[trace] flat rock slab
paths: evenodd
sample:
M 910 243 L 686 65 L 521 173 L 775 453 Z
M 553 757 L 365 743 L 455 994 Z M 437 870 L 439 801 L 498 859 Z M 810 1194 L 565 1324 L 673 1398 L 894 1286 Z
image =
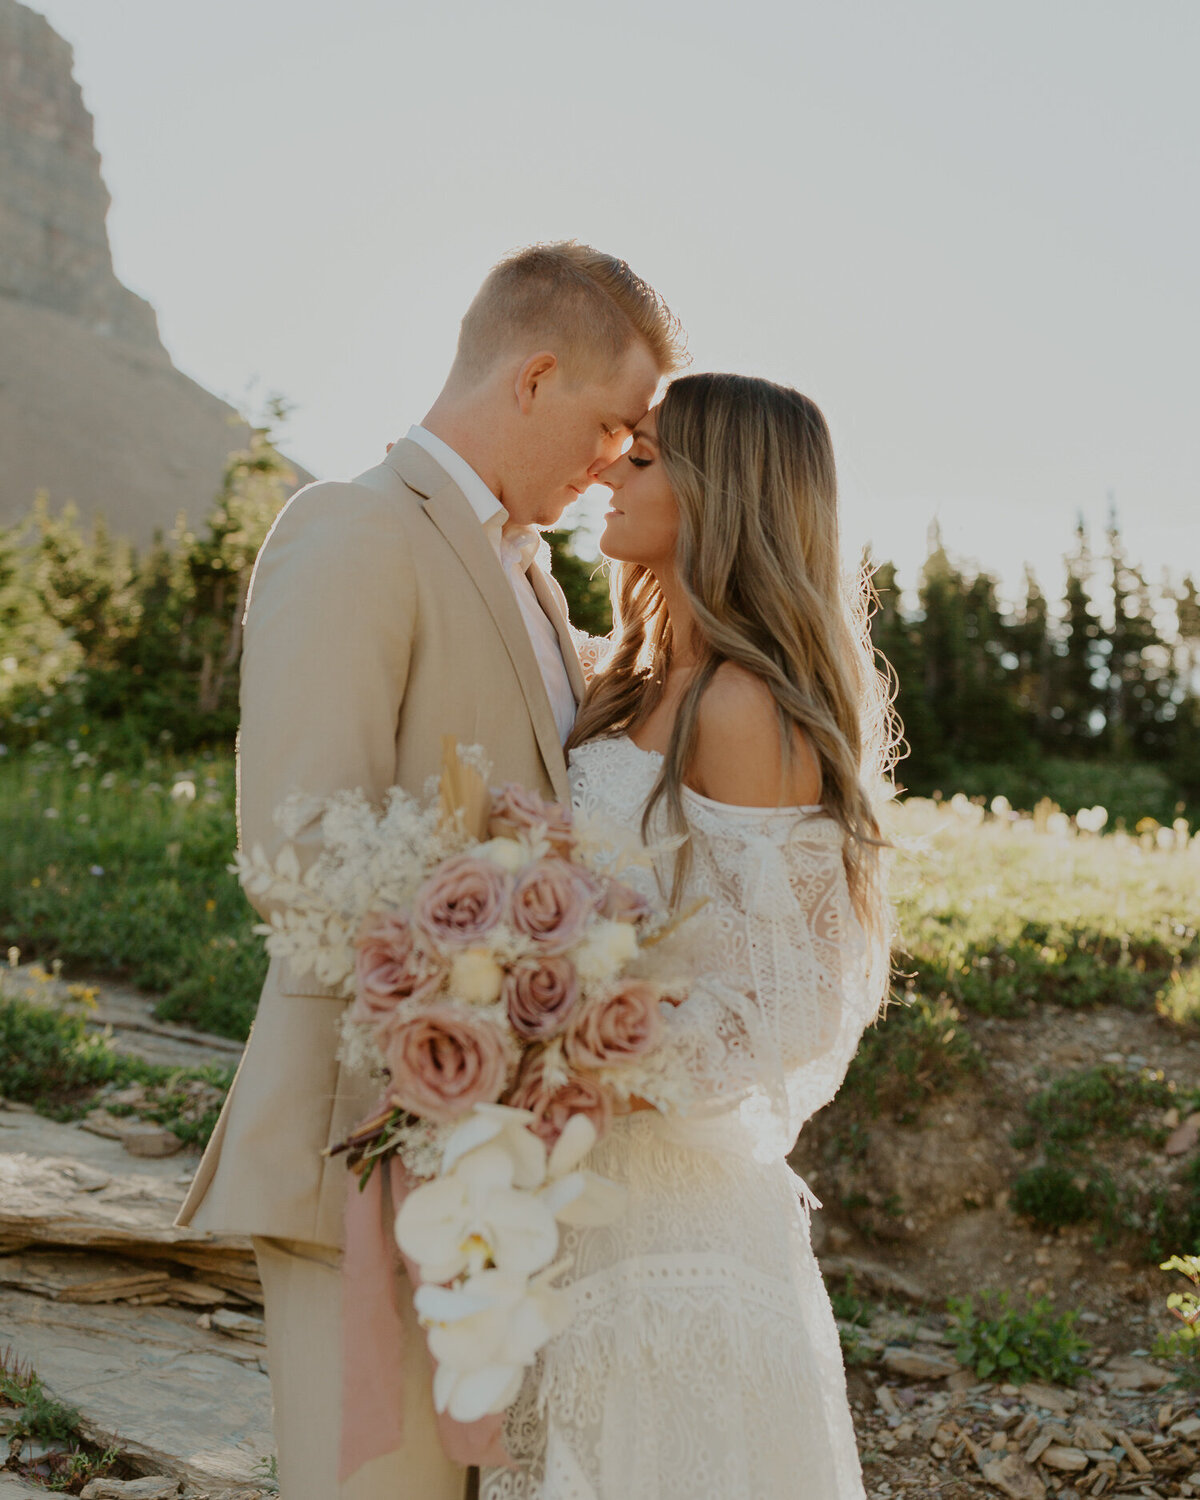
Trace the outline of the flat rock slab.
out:
M 168 1307 L 91 1306 L 53 1302 L 31 1295 L 9 1292 L 4 1299 L 4 1334 L 17 1358 L 31 1365 L 54 1397 L 80 1410 L 82 1431 L 93 1443 L 112 1445 L 146 1471 L 176 1479 L 203 1493 L 257 1493 L 273 1451 L 269 1381 L 252 1346 L 197 1327 L 194 1314 Z
M 120 1255 L 87 1249 L 35 1248 L 0 1254 L 0 1287 L 36 1294 L 62 1302 L 89 1303 L 136 1302 L 169 1302 L 199 1309 L 220 1309 L 237 1300 L 233 1292 L 183 1274 L 188 1262 L 173 1263 L 167 1251 L 152 1256 Z M 235 1260 L 224 1268 L 235 1273 L 227 1279 L 241 1282 L 247 1269 Z M 251 1301 L 260 1302 L 262 1293 L 249 1294 Z
M 214 1236 L 172 1226 L 196 1165 L 196 1156 L 132 1160 L 120 1143 L 10 1107 L 0 1111 L 0 1250 L 20 1249 L 38 1243 L 120 1249 L 132 1245 L 189 1244 L 252 1253 L 248 1238 Z
M 0 1471 L 0 1500 L 46 1500 L 51 1493 L 48 1489 L 35 1487 L 17 1475 Z

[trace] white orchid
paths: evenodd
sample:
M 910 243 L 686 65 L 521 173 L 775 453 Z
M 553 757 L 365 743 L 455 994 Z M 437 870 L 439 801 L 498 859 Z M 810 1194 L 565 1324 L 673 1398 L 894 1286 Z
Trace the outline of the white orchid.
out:
M 576 1226 L 598 1226 L 612 1221 L 624 1211 L 627 1195 L 624 1187 L 578 1165 L 595 1144 L 597 1137 L 595 1126 L 586 1115 L 571 1116 L 548 1158 L 545 1183 L 538 1195 L 560 1222 Z
M 501 1144 L 512 1155 L 514 1164 L 513 1183 L 517 1188 L 537 1188 L 543 1183 L 546 1172 L 546 1149 L 541 1140 L 526 1128 L 536 1118 L 531 1111 L 490 1103 L 478 1103 L 472 1113 L 455 1130 L 447 1142 L 442 1161 L 442 1172 L 447 1173 L 467 1154 L 490 1142 Z
M 462 1157 L 452 1171 L 409 1192 L 395 1217 L 395 1238 L 403 1252 L 418 1263 L 423 1282 L 446 1282 L 466 1272 L 478 1272 L 488 1265 L 523 1276 L 546 1267 L 557 1251 L 558 1233 L 553 1210 L 532 1192 L 514 1186 L 516 1168 L 513 1156 L 499 1140 L 482 1146 Z
M 539 1349 L 566 1326 L 571 1316 L 568 1294 L 553 1288 L 550 1281 L 562 1268 L 561 1263 L 532 1279 L 495 1269 L 479 1271 L 457 1288 L 419 1286 L 413 1299 L 417 1314 L 427 1331 L 430 1353 L 437 1363 L 433 1391 L 436 1409 L 463 1423 L 505 1410 L 517 1394 L 525 1368 L 532 1363 Z

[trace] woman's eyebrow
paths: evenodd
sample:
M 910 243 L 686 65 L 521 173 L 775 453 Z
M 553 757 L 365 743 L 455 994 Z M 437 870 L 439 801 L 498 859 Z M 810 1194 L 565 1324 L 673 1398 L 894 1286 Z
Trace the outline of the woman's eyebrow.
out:
M 655 436 L 640 429 L 635 429 L 632 434 L 634 440 L 640 440 L 654 446 L 658 446 L 656 437 Z

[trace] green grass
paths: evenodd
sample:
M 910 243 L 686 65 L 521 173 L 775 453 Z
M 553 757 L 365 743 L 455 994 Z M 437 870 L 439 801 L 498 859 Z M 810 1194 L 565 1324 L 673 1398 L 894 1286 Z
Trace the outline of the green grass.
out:
M 1042 1229 L 1057 1230 L 1071 1224 L 1092 1224 L 1097 1248 L 1122 1242 L 1143 1259 L 1154 1262 L 1177 1251 L 1200 1250 L 1200 1157 L 1187 1163 L 1172 1183 L 1156 1182 L 1143 1167 L 1135 1167 L 1132 1175 L 1096 1165 L 1097 1150 L 1105 1151 L 1104 1143 L 1124 1141 L 1158 1150 L 1167 1136 L 1162 1113 L 1173 1106 L 1184 1116 L 1200 1105 L 1200 1091 L 1181 1090 L 1159 1073 L 1106 1064 L 1070 1071 L 1043 1087 L 1026 1105 L 1027 1119 L 1011 1140 L 1018 1149 L 1037 1148 L 1044 1158 L 1015 1177 L 1011 1200 L 1014 1210 Z
M 56 1450 L 40 1462 L 38 1475 L 28 1477 L 44 1480 L 50 1492 L 79 1494 L 91 1479 L 133 1477 L 116 1448 L 102 1449 L 81 1437 L 79 1412 L 52 1397 L 28 1364 L 19 1360 L 9 1346 L 0 1351 L 0 1407 L 14 1411 L 14 1421 L 9 1433 L 15 1452 L 7 1467 L 22 1472 L 22 1454 L 27 1443 L 47 1444 Z
M 1187 1113 L 1196 1101 L 1194 1095 L 1177 1093 L 1174 1085 L 1158 1074 L 1145 1070 L 1133 1070 L 1112 1064 L 1104 1064 L 1065 1073 L 1031 1098 L 1026 1109 L 1041 1139 L 1052 1147 L 1083 1147 L 1101 1136 L 1140 1136 L 1152 1145 L 1159 1145 L 1167 1134 L 1160 1120 L 1162 1112 L 1175 1104 Z
M 101 776 L 83 759 L 87 751 L 68 749 L 0 759 L 0 943 L 44 964 L 60 959 L 67 974 L 126 980 L 162 997 L 157 1015 L 238 1039 L 247 1035 L 267 965 L 260 938 L 251 931 L 255 918 L 234 877 L 226 871 L 236 840 L 233 804 L 233 765 L 230 757 L 181 763 L 151 758 L 138 774 L 110 771 Z M 196 790 L 194 801 L 171 796 L 175 782 L 187 779 Z
M 1200 1011 L 1200 861 L 1197 850 L 1149 850 L 1129 836 L 1059 837 L 990 821 L 980 826 L 944 807 L 918 802 L 900 806 L 892 819 L 899 848 L 894 886 L 899 901 L 900 947 L 898 966 L 922 994 L 945 998 L 971 1015 L 1017 1017 L 1044 1003 L 1075 1009 L 1113 1004 L 1187 1023 Z
M 1196 852 L 1147 849 L 1129 837 L 1065 838 L 1014 830 L 992 820 L 980 827 L 946 808 L 914 800 L 893 810 L 893 833 L 900 847 L 894 886 L 899 903 L 901 999 L 880 1026 L 868 1033 L 846 1087 L 863 1112 L 909 1118 L 928 1100 L 976 1073 L 980 1064 L 961 1021 L 976 1016 L 1016 1017 L 1044 1003 L 1074 1008 L 1116 1004 L 1190 1025 L 1200 1018 L 1200 865 Z M 240 1039 L 248 1032 L 267 963 L 253 913 L 227 868 L 235 840 L 233 757 L 209 752 L 187 761 L 161 754 L 102 773 L 80 737 L 0 758 L 0 945 L 47 964 L 59 958 L 70 976 L 124 979 L 160 997 L 158 1015 Z M 195 800 L 173 798 L 172 786 L 184 778 L 196 787 Z
M 144 1088 L 144 1100 L 135 1108 L 138 1116 L 170 1128 L 187 1144 L 201 1149 L 212 1134 L 223 1098 L 232 1080 L 233 1070 L 212 1066 L 187 1070 L 156 1065 L 118 1053 L 105 1035 L 89 1030 L 84 1013 L 0 996 L 0 1096 L 29 1104 L 52 1119 L 65 1120 L 80 1118 L 89 1108 L 106 1102 L 104 1091 L 137 1083 Z M 130 1106 L 113 1105 L 112 1114 L 133 1113 Z
M 950 1092 L 968 1077 L 983 1072 L 983 1057 L 962 1026 L 958 1011 L 944 999 L 933 1001 L 915 991 L 890 1008 L 882 1020 L 865 1033 L 837 1100 L 840 1115 L 876 1118 L 885 1113 L 899 1123 L 912 1123 L 927 1100 Z

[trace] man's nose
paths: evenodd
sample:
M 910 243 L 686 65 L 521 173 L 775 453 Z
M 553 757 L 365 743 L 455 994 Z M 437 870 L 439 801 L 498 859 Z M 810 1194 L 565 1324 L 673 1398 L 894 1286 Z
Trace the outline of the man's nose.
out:
M 615 491 L 621 487 L 617 472 L 620 466 L 619 459 L 606 464 L 602 460 L 596 472 L 591 475 L 593 482 L 602 484 Z

